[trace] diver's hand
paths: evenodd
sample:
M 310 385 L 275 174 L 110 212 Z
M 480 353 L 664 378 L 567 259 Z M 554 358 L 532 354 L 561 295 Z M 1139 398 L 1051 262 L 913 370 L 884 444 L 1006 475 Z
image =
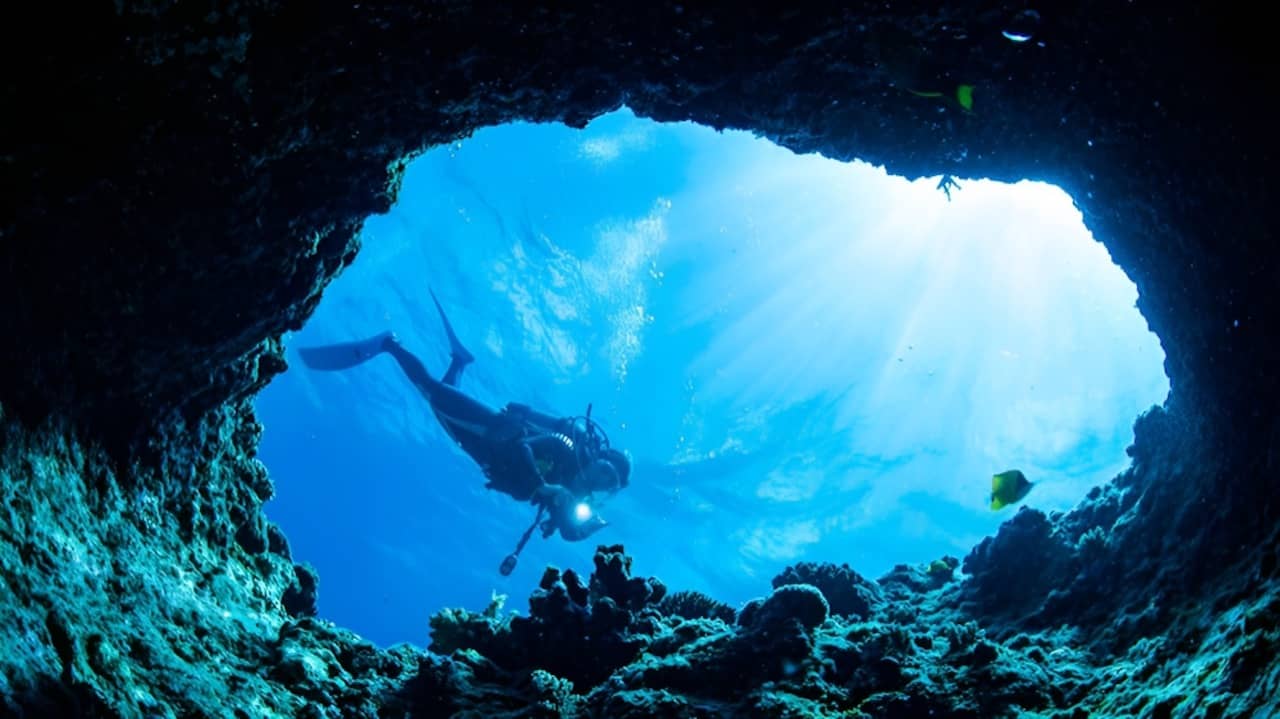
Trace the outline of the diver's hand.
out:
M 560 527 L 560 532 L 563 539 L 571 542 L 584 540 L 609 524 L 598 516 L 593 516 L 589 519 L 582 522 L 563 524 Z
M 544 508 L 547 507 L 552 496 L 552 491 L 545 483 L 534 491 L 529 501 L 536 506 Z
M 549 510 L 561 505 L 566 501 L 571 498 L 567 489 L 554 485 L 545 483 L 534 491 L 530 501 L 537 506 Z

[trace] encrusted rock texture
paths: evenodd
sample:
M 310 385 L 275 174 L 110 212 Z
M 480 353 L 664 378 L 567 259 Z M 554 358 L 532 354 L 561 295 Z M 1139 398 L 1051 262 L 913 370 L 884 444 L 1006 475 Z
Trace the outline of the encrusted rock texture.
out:
M 242 2 L 129 2 L 26 6 L 6 85 L 4 252 L 0 261 L 0 714 L 14 716 L 236 717 L 287 716 L 1231 717 L 1280 715 L 1278 556 L 1280 442 L 1273 178 L 1276 146 L 1268 92 L 1274 84 L 1267 23 L 1238 6 L 1087 2 L 1042 5 L 1032 40 L 1014 44 L 1000 35 L 1024 6 L 1004 2 L 796 4 L 709 10 L 694 3 L 573 4 Z M 260 431 L 248 401 L 286 365 L 279 337 L 308 318 L 327 283 L 356 257 L 360 223 L 394 203 L 402 166 L 417 152 L 507 120 L 561 121 L 577 127 L 624 103 L 643 116 L 755 131 L 797 151 L 876 163 L 899 175 L 1049 180 L 1072 194 L 1092 231 L 1139 287 L 1139 307 L 1164 345 L 1172 395 L 1136 421 L 1132 468 L 1062 515 L 1024 509 L 969 554 L 867 580 L 849 566 L 792 566 L 743 608 L 635 576 L 621 547 L 601 547 L 594 568 L 550 569 L 518 617 L 502 608 L 438 613 L 422 648 L 380 649 L 313 616 L 324 585 L 260 513 L 272 483 L 254 455 Z M 960 84 L 975 88 L 970 111 L 951 98 Z

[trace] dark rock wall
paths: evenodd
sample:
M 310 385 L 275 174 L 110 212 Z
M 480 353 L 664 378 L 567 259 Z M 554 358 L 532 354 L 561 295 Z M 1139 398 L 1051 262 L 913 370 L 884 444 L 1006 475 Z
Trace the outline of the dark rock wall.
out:
M 887 13 L 874 4 L 840 11 L 761 10 L 712 14 L 678 4 L 639 11 L 562 11 L 428 4 L 411 10 L 295 3 L 248 2 L 102 5 L 77 17 L 77 24 L 33 23 L 39 46 L 9 89 L 9 107 L 22 107 L 7 165 L 15 181 L 5 288 L 11 344 L 6 348 L 4 396 L 24 414 L 70 411 L 102 431 L 124 412 L 142 423 L 175 406 L 200 411 L 255 388 L 280 368 L 279 351 L 262 343 L 306 317 L 322 284 L 352 258 L 354 232 L 366 215 L 387 209 L 395 192 L 394 166 L 410 153 L 513 118 L 581 123 L 624 102 L 648 117 L 754 130 L 800 152 L 862 158 L 909 177 L 941 174 L 1055 181 L 1077 199 L 1090 226 L 1141 289 L 1141 308 L 1164 343 L 1175 394 L 1206 414 L 1228 411 L 1262 430 L 1276 396 L 1275 351 L 1266 332 L 1275 310 L 1267 191 L 1275 147 L 1256 94 L 1266 85 L 1265 68 L 1242 63 L 1228 42 L 1248 45 L 1248 25 L 1217 26 L 1204 10 L 1105 3 L 1044 10 L 1036 40 L 1016 45 L 999 36 L 1014 10 L 989 3 L 931 13 L 906 6 Z M 915 97 L 893 83 L 931 89 L 967 83 L 976 87 L 971 115 L 946 100 Z
M 286 366 L 278 337 L 310 315 L 326 282 L 354 259 L 360 222 L 394 202 L 398 169 L 413 152 L 516 118 L 583 124 L 624 102 L 644 116 L 754 130 L 800 152 L 864 159 L 910 177 L 941 174 L 1053 181 L 1074 196 L 1090 228 L 1140 288 L 1139 306 L 1165 346 L 1171 401 L 1138 424 L 1134 468 L 1068 516 L 1020 516 L 964 562 L 975 577 L 959 595 L 976 618 L 1009 631 L 1057 621 L 1107 627 L 1138 594 L 1162 598 L 1144 632 L 1228 586 L 1244 597 L 1275 577 L 1277 401 L 1276 288 L 1280 283 L 1269 194 L 1277 149 L 1267 108 L 1273 78 L 1264 25 L 1239 8 L 1134 2 L 1044 3 L 1034 40 L 1015 45 L 999 35 L 1020 7 L 1004 3 L 797 5 L 709 12 L 691 3 L 566 5 L 429 3 L 395 6 L 264 1 L 99 3 L 68 12 L 33 6 L 19 24 L 26 47 L 8 69 L 4 251 L 0 264 L 0 389 L 7 526 L 2 548 L 22 561 L 5 567 L 13 623 L 31 636 L 35 677 L 81 676 L 86 626 L 120 621 L 97 587 L 55 594 L 35 578 L 96 576 L 61 545 L 63 535 L 102 539 L 95 556 L 120 578 L 143 572 L 157 588 L 180 582 L 155 566 L 230 567 L 221 597 L 238 611 L 264 611 L 264 627 L 287 621 L 280 599 L 291 584 L 291 611 L 306 614 L 309 574 L 291 571 L 257 512 L 270 484 L 251 458 L 256 438 L 244 401 Z M 1003 595 L 1015 540 L 1028 539 L 1056 571 L 1037 572 L 1020 595 Z M 162 495 L 159 533 L 119 508 Z M 151 558 L 128 561 L 112 526 L 152 547 Z M 84 594 L 80 622 L 56 618 L 57 606 Z M 975 86 L 972 113 L 948 97 L 958 83 Z M 905 88 L 943 92 L 940 98 L 917 97 Z

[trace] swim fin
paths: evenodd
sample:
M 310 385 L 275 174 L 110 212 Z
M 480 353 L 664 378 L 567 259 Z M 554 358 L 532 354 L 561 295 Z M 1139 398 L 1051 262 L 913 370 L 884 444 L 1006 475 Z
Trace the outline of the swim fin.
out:
M 429 288 L 429 292 L 442 320 L 450 345 L 450 355 L 452 360 L 460 366 L 464 366 L 474 361 L 474 357 L 461 343 L 455 333 L 440 303 L 434 294 L 433 290 Z
M 320 346 L 298 348 L 298 353 L 305 365 L 312 369 L 321 370 L 344 370 L 359 365 L 384 351 L 388 340 L 393 338 L 393 333 L 388 331 L 364 340 Z

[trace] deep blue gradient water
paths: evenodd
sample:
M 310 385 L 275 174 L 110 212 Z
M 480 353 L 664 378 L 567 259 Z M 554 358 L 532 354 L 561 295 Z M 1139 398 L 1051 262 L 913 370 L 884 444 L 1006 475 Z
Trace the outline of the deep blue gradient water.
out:
M 1067 195 L 1047 185 L 963 181 L 949 202 L 932 179 L 911 183 L 871 166 L 797 155 L 746 134 L 651 123 L 623 111 L 599 119 L 582 132 L 555 125 L 506 125 L 423 155 L 408 170 L 397 207 L 365 224 L 360 258 L 331 287 L 306 328 L 286 338 L 292 368 L 266 388 L 256 404 L 266 429 L 261 452 L 278 489 L 266 512 L 288 532 L 296 561 L 310 561 L 320 572 L 319 613 L 381 644 L 428 642 L 428 616 L 446 605 L 482 609 L 498 591 L 519 611 L 547 563 L 587 571 L 597 543 L 623 543 L 634 556 L 638 572 L 736 604 L 767 593 L 775 573 L 800 560 L 844 562 L 873 578 L 897 564 L 962 554 L 1017 509 L 988 509 L 991 474 L 1018 467 L 1037 485 L 1022 504 L 1062 511 L 1125 467 L 1134 416 L 1166 397 L 1162 350 L 1134 306 L 1137 290 L 1087 232 Z M 309 371 L 292 354 L 296 347 L 362 338 L 390 329 L 437 374 L 447 365 L 447 343 L 426 288 L 433 288 L 476 359 L 461 386 L 495 408 L 516 400 L 558 415 L 592 414 L 635 460 L 632 486 L 598 511 L 612 524 L 582 544 L 535 536 L 512 577 L 499 577 L 497 566 L 535 515 L 532 507 L 485 489 L 479 469 L 445 436 L 424 402 L 388 356 L 337 374 Z

